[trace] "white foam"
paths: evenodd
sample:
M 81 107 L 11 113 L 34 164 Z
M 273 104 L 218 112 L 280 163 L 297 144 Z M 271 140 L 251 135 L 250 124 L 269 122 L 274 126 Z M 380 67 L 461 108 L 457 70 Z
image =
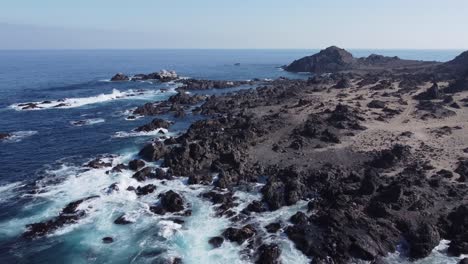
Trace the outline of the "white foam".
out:
M 72 121 L 69 123 L 75 126 L 85 126 L 92 125 L 105 122 L 105 119 L 101 118 L 93 118 L 91 119 L 80 120 Z
M 18 111 L 25 110 L 34 110 L 57 109 L 64 109 L 80 107 L 88 105 L 106 102 L 116 100 L 130 99 L 139 100 L 145 100 L 163 93 L 159 90 L 129 90 L 122 92 L 116 89 L 111 92 L 113 93 L 105 94 L 101 94 L 94 96 L 78 98 L 67 98 L 59 100 L 44 101 L 23 103 L 14 104 L 9 107 Z M 34 106 L 36 107 L 28 109 L 24 109 L 28 103 L 36 105 Z
M 25 185 L 21 183 L 23 182 L 13 182 L 15 183 L 11 183 L 3 185 L 0 186 L 0 203 L 5 203 L 16 196 L 16 189 Z
M 11 142 L 9 143 L 19 142 L 26 138 L 34 135 L 38 133 L 38 131 L 19 131 L 10 133 L 11 135 L 7 138 L 2 141 L 4 142 Z
M 170 136 L 174 134 L 169 132 L 167 129 L 161 128 L 159 128 L 152 131 L 144 132 L 146 131 L 139 131 L 141 132 L 134 131 L 130 132 L 120 131 L 116 132 L 112 137 L 115 138 L 119 138 L 138 137 L 142 137 L 161 136 Z

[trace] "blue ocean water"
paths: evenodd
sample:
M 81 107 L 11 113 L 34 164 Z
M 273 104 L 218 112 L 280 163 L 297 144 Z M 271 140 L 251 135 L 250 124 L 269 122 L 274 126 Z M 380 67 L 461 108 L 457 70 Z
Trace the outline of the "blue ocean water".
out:
M 111 179 L 102 171 L 84 171 L 79 167 L 88 160 L 100 154 L 117 154 L 124 161 L 132 157 L 153 135 L 132 134 L 131 129 L 148 122 L 152 118 L 144 118 L 133 121 L 126 120 L 127 110 L 151 101 L 164 100 L 173 92 L 160 93 L 159 88 L 173 89 L 175 85 L 170 83 L 128 82 L 114 83 L 107 81 L 114 73 L 123 72 L 128 74 L 147 73 L 166 69 L 175 70 L 182 76 L 205 79 L 244 80 L 256 78 L 274 79 L 280 76 L 291 78 L 308 78 L 306 74 L 293 74 L 282 71 L 279 66 L 287 64 L 293 60 L 317 52 L 317 50 L 78 50 L 74 51 L 0 51 L 0 132 L 8 132 L 16 135 L 13 139 L 0 143 L 0 263 L 151 263 L 160 255 L 153 252 L 164 248 L 168 255 L 183 255 L 185 263 L 216 263 L 235 260 L 240 264 L 246 261 L 238 259 L 237 248 L 225 246 L 220 252 L 214 253 L 205 247 L 207 234 L 216 235 L 221 228 L 228 224 L 221 219 L 209 218 L 203 213 L 210 210 L 209 206 L 196 198 L 196 192 L 192 193 L 181 183 L 174 183 L 171 188 L 179 190 L 192 198 L 194 214 L 187 225 L 191 227 L 169 238 L 159 232 L 166 227 L 158 221 L 156 236 L 147 236 L 153 222 L 147 219 L 142 220 L 129 229 L 114 227 L 109 219 L 120 213 L 114 208 L 123 204 L 139 218 L 142 210 L 133 197 L 122 197 L 102 198 L 90 212 L 90 220 L 72 228 L 61 231 L 56 235 L 35 241 L 23 241 L 17 237 L 24 231 L 25 225 L 53 217 L 69 202 L 97 193 L 114 182 L 118 182 L 124 186 L 134 183 L 127 181 L 128 175 L 118 175 Z M 355 56 L 364 56 L 374 53 L 410 59 L 445 61 L 452 59 L 462 51 L 453 50 L 351 50 Z M 56 101 L 67 97 L 72 103 L 69 108 L 18 111 L 13 108 L 15 104 L 27 102 Z M 120 236 L 121 240 L 111 249 L 103 247 L 100 238 L 110 233 Z M 295 249 L 285 250 L 284 262 L 300 263 L 303 258 Z M 39 179 L 45 183 L 39 194 L 32 195 L 28 193 L 29 184 Z M 174 125 L 171 132 L 178 133 L 188 126 L 192 120 L 190 116 Z M 74 126 L 72 121 L 87 120 L 88 125 Z M 213 229 L 202 228 L 204 221 L 212 221 Z M 292 246 L 283 240 L 285 248 Z M 133 97 L 126 96 L 133 93 L 139 94 Z

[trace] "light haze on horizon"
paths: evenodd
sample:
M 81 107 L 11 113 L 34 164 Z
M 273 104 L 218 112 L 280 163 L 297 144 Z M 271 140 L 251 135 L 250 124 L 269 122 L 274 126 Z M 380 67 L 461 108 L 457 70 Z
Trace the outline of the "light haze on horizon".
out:
M 260 49 L 264 48 L 285 49 L 315 49 L 335 45 L 350 49 L 362 48 L 379 49 L 468 49 L 468 0 L 356 0 L 352 1 L 342 0 L 293 0 L 289 1 L 275 0 L 200 0 L 194 1 L 170 0 L 140 0 L 136 1 L 112 0 L 86 0 L 74 1 L 52 0 L 2 0 L 0 12 L 0 49 L 139 49 L 162 48 L 201 48 L 240 49 L 247 48 Z

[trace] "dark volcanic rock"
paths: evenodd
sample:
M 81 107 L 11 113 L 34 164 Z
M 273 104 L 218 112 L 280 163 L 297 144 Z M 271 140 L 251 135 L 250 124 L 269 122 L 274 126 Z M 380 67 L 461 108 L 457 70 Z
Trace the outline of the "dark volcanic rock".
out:
M 149 167 L 146 167 L 136 172 L 132 177 L 133 178 L 140 182 L 147 180 L 149 178 L 154 178 L 154 176 L 153 169 Z
M 230 241 L 235 242 L 236 242 L 240 245 L 245 241 L 250 238 L 254 236 L 256 233 L 256 231 L 254 227 L 250 225 L 247 225 L 243 227 L 238 229 L 236 228 L 228 228 L 223 232 L 223 236 Z
M 166 146 L 162 143 L 158 141 L 156 142 L 145 145 L 141 151 L 140 149 L 139 156 L 148 161 L 156 161 L 160 159 L 166 154 L 167 150 Z
M 145 167 L 145 162 L 142 160 L 136 159 L 138 160 L 133 160 L 129 162 L 128 168 L 134 171 L 137 171 L 144 167 Z
M 418 100 L 432 100 L 439 99 L 442 97 L 442 93 L 440 91 L 439 87 L 437 83 L 434 83 L 432 86 L 425 91 L 413 97 Z
M 107 167 L 113 166 L 111 162 L 106 162 L 101 159 L 102 158 L 97 158 L 87 163 L 85 166 L 88 167 L 96 169 Z
M 369 102 L 367 106 L 370 108 L 373 108 L 382 109 L 386 107 L 386 103 L 382 101 L 378 100 L 371 100 L 373 101 Z
M 352 85 L 349 79 L 347 78 L 344 78 L 340 79 L 334 87 L 335 88 L 339 89 L 343 89 L 351 87 Z
M 66 225 L 76 223 L 80 219 L 86 216 L 86 210 L 78 210 L 78 208 L 83 202 L 100 197 L 98 196 L 92 196 L 86 198 L 75 201 L 70 203 L 64 207 L 58 216 L 50 220 L 43 222 L 30 224 L 26 226 L 27 230 L 21 235 L 26 238 L 31 239 L 44 236 L 53 232 L 62 227 Z
M 460 260 L 459 264 L 468 264 L 468 258 L 462 258 L 464 259 Z
M 139 127 L 135 129 L 135 131 L 140 132 L 147 132 L 162 128 L 164 129 L 168 129 L 171 125 L 172 123 L 168 121 L 159 118 L 155 118 L 157 119 L 154 119 L 149 123 L 145 125 Z
M 376 168 L 389 168 L 391 167 L 396 163 L 406 157 L 410 152 L 410 148 L 411 147 L 398 144 L 396 144 L 390 149 L 385 150 L 381 151 L 378 155 L 371 163 L 372 166 Z
M 455 171 L 457 173 L 460 175 L 460 178 L 457 180 L 461 182 L 466 182 L 468 179 L 468 159 L 464 159 L 459 161 L 458 166 Z
M 111 81 L 126 81 L 130 80 L 129 77 L 122 73 L 118 73 L 114 75 L 111 79 Z
M 255 263 L 260 264 L 280 264 L 281 262 L 279 258 L 281 254 L 281 250 L 278 245 L 274 244 L 270 244 L 268 245 L 262 245 L 258 250 L 258 257 Z
M 124 214 L 120 216 L 114 221 L 114 224 L 121 225 L 127 225 L 133 223 L 133 222 L 127 219 L 125 214 Z
M 427 223 L 423 223 L 418 226 L 418 228 L 410 233 L 407 239 L 410 244 L 410 257 L 417 259 L 422 258 L 428 256 L 433 249 L 439 244 L 441 238 L 437 229 L 433 226 Z
M 102 237 L 102 242 L 105 244 L 109 244 L 114 242 L 114 239 L 111 237 L 104 237 L 103 239 Z
M 224 240 L 224 238 L 217 236 L 218 237 L 213 237 L 208 240 L 210 241 L 208 241 L 210 245 L 212 245 L 213 248 L 218 248 L 223 244 Z
M 277 231 L 281 229 L 281 223 L 271 223 L 267 225 L 266 224 L 265 229 L 268 231 L 266 232 L 272 233 L 276 233 Z
M 135 193 L 139 196 L 141 196 L 146 195 L 152 193 L 156 190 L 156 186 L 152 184 L 149 184 L 142 187 L 137 187 L 137 190 L 136 188 Z
M 161 214 L 162 215 L 168 212 L 172 213 L 177 212 L 184 210 L 184 201 L 182 197 L 177 193 L 171 190 L 166 192 L 159 195 L 160 201 L 158 205 L 150 207 L 151 211 L 157 214 Z

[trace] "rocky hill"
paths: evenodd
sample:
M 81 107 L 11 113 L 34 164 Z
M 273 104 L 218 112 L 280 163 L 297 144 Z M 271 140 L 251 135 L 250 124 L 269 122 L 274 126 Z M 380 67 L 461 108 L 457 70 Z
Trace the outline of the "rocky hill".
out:
M 389 57 L 375 54 L 362 58 L 356 58 L 349 52 L 344 49 L 339 48 L 334 45 L 323 50 L 316 54 L 299 59 L 284 67 L 285 71 L 296 72 L 327 73 L 332 73 L 346 71 L 364 72 L 387 71 L 405 71 L 406 73 L 409 71 L 420 71 L 442 64 L 438 62 L 431 62 L 401 59 L 397 57 Z

